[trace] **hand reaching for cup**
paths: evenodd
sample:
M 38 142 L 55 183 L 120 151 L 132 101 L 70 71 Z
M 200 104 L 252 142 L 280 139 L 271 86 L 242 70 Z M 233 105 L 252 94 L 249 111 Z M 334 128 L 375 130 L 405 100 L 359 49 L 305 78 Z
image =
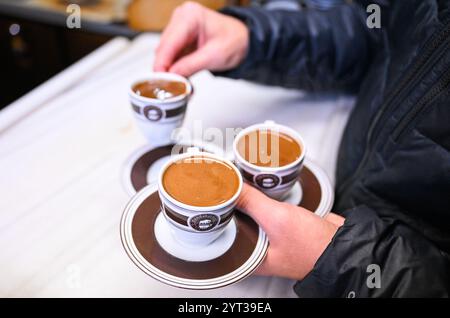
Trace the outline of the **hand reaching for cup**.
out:
M 256 189 L 244 183 L 241 195 L 237 204 L 237 208 L 251 217 L 260 225 L 268 236 L 270 244 L 267 256 L 255 274 L 267 276 L 277 276 L 300 280 L 304 278 L 313 268 L 315 264 L 330 242 L 340 226 L 344 223 L 344 218 L 331 213 L 324 219 L 303 208 L 271 199 Z
M 237 66 L 243 59 L 247 52 L 249 37 L 247 27 L 240 20 L 213 11 L 193 2 L 187 2 L 175 9 L 175 10 L 161 37 L 160 43 L 156 51 L 156 56 L 154 66 L 154 71 L 173 72 L 187 77 L 201 70 L 206 69 L 214 71 L 223 71 Z

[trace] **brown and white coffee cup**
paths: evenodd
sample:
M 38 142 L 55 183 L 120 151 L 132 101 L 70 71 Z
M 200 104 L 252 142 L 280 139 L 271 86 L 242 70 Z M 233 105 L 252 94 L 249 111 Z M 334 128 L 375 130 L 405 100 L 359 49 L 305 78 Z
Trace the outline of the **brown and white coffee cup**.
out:
M 129 90 L 129 98 L 134 117 L 139 128 L 150 144 L 154 146 L 158 146 L 168 144 L 173 140 L 172 134 L 174 130 L 182 125 L 189 100 L 193 93 L 193 88 L 189 80 L 184 77 L 174 73 L 158 72 L 151 73 L 147 78 L 132 83 Z M 154 80 L 159 80 L 183 83 L 185 87 L 184 92 L 173 96 L 165 95 L 159 99 L 140 95 L 135 86 Z
M 306 147 L 301 135 L 294 130 L 286 126 L 277 124 L 272 121 L 266 121 L 263 123 L 250 126 L 240 131 L 233 142 L 233 148 L 234 160 L 243 177 L 246 182 L 260 190 L 270 197 L 281 201 L 289 192 L 295 184 L 302 168 L 306 152 Z M 238 150 L 238 144 L 241 139 L 251 132 L 267 131 L 285 134 L 294 140 L 300 147 L 300 154 L 296 160 L 286 165 L 281 166 L 269 167 L 260 166 L 248 161 L 242 156 Z
M 198 246 L 204 246 L 209 244 L 218 238 L 229 224 L 234 214 L 234 209 L 238 198 L 242 190 L 243 181 L 238 169 L 234 166 L 232 162 L 221 157 L 207 152 L 200 152 L 197 147 L 188 148 L 187 153 L 174 156 L 162 167 L 158 180 L 158 190 L 162 205 L 161 208 L 167 221 L 170 225 L 174 236 L 179 242 L 189 245 Z M 210 158 L 221 162 L 229 166 L 234 172 L 238 180 L 238 185 L 235 192 L 231 198 L 221 204 L 210 206 L 193 206 L 179 201 L 169 194 L 164 187 L 163 179 L 165 172 L 169 166 L 184 159 L 193 157 L 204 158 Z

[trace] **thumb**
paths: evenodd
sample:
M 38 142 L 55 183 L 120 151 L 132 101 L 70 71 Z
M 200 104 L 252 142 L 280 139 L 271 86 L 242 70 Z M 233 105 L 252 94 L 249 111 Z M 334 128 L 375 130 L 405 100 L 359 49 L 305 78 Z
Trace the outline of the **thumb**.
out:
M 184 56 L 180 59 L 171 67 L 169 71 L 175 73 L 179 74 L 183 76 L 188 77 L 199 71 L 212 67 L 216 51 L 214 46 L 209 43 L 204 46 L 199 48 L 192 53 Z
M 255 188 L 245 183 L 244 182 L 242 192 L 237 202 L 237 209 L 247 214 L 255 220 L 270 237 L 271 232 L 278 228 L 278 225 L 286 219 L 286 215 L 288 212 L 288 208 L 285 204 L 270 198 Z

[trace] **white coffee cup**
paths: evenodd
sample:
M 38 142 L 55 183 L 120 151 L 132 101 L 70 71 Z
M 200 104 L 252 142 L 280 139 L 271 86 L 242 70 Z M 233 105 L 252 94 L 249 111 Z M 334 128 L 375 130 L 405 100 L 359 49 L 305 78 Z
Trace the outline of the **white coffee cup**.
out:
M 263 123 L 250 126 L 240 131 L 234 140 L 233 145 L 233 150 L 235 162 L 245 181 L 263 192 L 270 197 L 275 199 L 280 200 L 291 190 L 298 178 L 300 172 L 303 166 L 306 150 L 305 144 L 301 136 L 294 130 L 286 126 L 277 124 L 272 121 L 266 121 Z M 241 138 L 250 133 L 256 131 L 272 131 L 285 134 L 294 139 L 299 145 L 301 149 L 301 154 L 295 161 L 283 166 L 275 167 L 267 167 L 259 166 L 249 162 L 242 157 L 238 150 L 238 143 Z
M 172 134 L 174 130 L 182 125 L 189 100 L 193 93 L 193 88 L 189 80 L 184 77 L 173 73 L 155 72 L 150 74 L 147 78 L 135 82 L 130 86 L 129 93 L 129 98 L 137 125 L 150 144 L 153 146 L 159 146 L 171 143 L 173 140 Z M 135 85 L 150 80 L 164 80 L 181 82 L 185 84 L 186 90 L 183 94 L 163 99 L 157 99 L 151 98 L 137 94 L 133 89 Z
M 232 162 L 221 157 L 207 152 L 200 152 L 197 147 L 188 148 L 187 153 L 174 156 L 163 166 L 160 172 L 158 180 L 158 190 L 164 215 L 171 228 L 172 233 L 177 240 L 184 244 L 196 246 L 204 246 L 209 244 L 218 238 L 229 224 L 234 214 L 234 209 L 238 198 L 242 190 L 243 181 L 238 169 L 234 166 Z M 163 185 L 163 177 L 166 169 L 172 164 L 183 159 L 197 156 L 203 158 L 211 158 L 222 162 L 228 165 L 235 171 L 239 184 L 235 194 L 225 202 L 218 205 L 202 207 L 189 205 L 179 201 L 172 197 L 165 189 Z

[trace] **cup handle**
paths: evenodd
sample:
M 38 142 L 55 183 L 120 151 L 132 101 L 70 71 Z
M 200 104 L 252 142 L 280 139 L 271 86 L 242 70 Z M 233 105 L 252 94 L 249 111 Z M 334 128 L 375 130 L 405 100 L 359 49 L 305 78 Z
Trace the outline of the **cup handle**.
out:
M 191 91 L 188 97 L 189 101 L 191 99 L 194 94 L 194 87 L 192 83 L 188 78 L 187 80 L 191 88 Z

